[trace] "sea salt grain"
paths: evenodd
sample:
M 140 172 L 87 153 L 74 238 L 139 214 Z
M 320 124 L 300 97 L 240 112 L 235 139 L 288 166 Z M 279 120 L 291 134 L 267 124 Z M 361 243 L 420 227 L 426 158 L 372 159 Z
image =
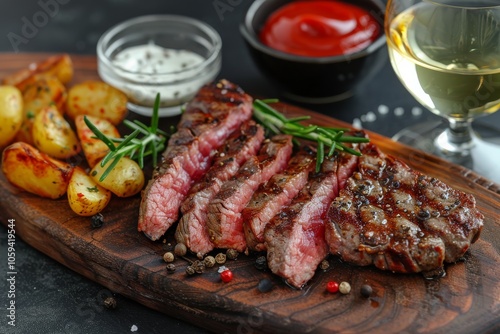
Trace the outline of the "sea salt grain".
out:
M 131 332 L 135 332 L 138 331 L 138 327 L 136 325 L 132 325 L 131 329 L 130 330 Z
M 360 119 L 359 118 L 355 118 L 352 123 L 352 126 L 356 129 L 362 129 L 362 123 Z
M 413 107 L 411 111 L 413 116 L 417 116 L 415 117 L 421 116 L 423 112 L 421 108 L 417 107 Z
M 366 121 L 368 122 L 372 122 L 376 121 L 377 117 L 375 113 L 371 111 L 366 114 Z
M 381 105 L 378 107 L 378 111 L 381 115 L 385 115 L 389 113 L 389 107 L 385 105 Z
M 398 107 L 394 109 L 394 114 L 397 116 L 403 116 L 404 114 L 404 109 L 402 107 Z

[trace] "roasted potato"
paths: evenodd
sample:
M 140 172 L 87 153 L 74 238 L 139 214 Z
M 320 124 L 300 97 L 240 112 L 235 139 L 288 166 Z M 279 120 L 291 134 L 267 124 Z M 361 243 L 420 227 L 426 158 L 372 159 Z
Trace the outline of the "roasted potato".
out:
M 66 105 L 66 109 L 67 115 L 73 119 L 78 115 L 90 115 L 106 119 L 117 126 L 125 117 L 127 112 L 127 98 L 125 94 L 119 90 L 103 82 L 97 81 L 88 81 L 76 85 L 70 88 Z
M 23 92 L 23 101 L 24 105 L 23 118 L 23 122 L 19 131 L 16 137 L 16 141 L 22 141 L 33 145 L 32 128 L 34 119 L 38 112 L 44 108 L 50 106 L 55 105 L 59 111 L 63 110 L 65 103 L 67 94 L 66 89 L 62 83 L 58 79 L 53 77 L 47 78 L 43 77 L 27 86 Z
M 31 193 L 44 197 L 55 199 L 60 197 L 66 193 L 68 185 L 73 169 L 71 165 L 52 158 L 28 144 L 20 142 L 17 142 L 5 148 L 2 155 L 2 170 L 9 182 L 22 189 Z
M 14 138 L 21 127 L 23 116 L 23 101 L 21 92 L 15 86 L 0 86 L 0 149 L 11 143 Z
M 109 151 L 109 147 L 99 139 L 95 138 L 94 134 L 85 123 L 84 119 L 85 115 L 78 115 L 75 119 L 76 130 L 87 162 L 90 167 L 94 167 Z M 104 134 L 109 138 L 120 138 L 120 134 L 115 126 L 107 120 L 102 118 L 91 116 L 86 116 L 90 121 L 94 125 Z
M 67 193 L 69 204 L 72 210 L 79 215 L 84 216 L 92 216 L 102 211 L 108 204 L 112 196 L 111 192 L 97 184 L 91 177 L 87 175 L 83 169 L 78 167 L 74 169 L 68 185 Z
M 126 157 L 124 157 L 119 160 L 117 164 L 106 177 L 103 181 L 99 180 L 104 172 L 113 161 L 114 160 L 109 161 L 106 165 L 102 166 L 100 162 L 93 167 L 90 173 L 90 175 L 96 182 L 116 195 L 120 197 L 127 197 L 135 195 L 142 190 L 145 181 L 144 174 L 139 165 L 134 161 Z
M 53 105 L 52 107 L 47 107 L 38 112 L 33 122 L 32 133 L 34 144 L 40 151 L 58 159 L 66 159 L 75 155 L 80 152 L 81 148 L 80 143 L 75 133 L 72 129 L 70 125 Z
M 31 84 L 38 79 L 42 77 L 55 77 L 63 84 L 67 84 L 72 80 L 74 71 L 71 59 L 67 54 L 51 56 L 42 62 L 32 64 L 27 68 L 7 76 L 3 79 L 3 83 L 9 85 L 13 85 L 17 87 L 22 91 L 24 91 L 27 85 Z

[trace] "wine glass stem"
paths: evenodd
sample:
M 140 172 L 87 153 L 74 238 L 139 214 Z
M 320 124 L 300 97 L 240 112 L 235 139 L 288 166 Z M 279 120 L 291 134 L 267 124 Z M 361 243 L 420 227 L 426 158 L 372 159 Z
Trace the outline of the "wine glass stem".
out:
M 436 138 L 435 143 L 441 152 L 445 154 L 459 154 L 463 156 L 470 154 L 470 149 L 474 146 L 474 142 L 471 125 L 473 119 L 465 120 L 449 119 L 449 127 L 440 135 Z

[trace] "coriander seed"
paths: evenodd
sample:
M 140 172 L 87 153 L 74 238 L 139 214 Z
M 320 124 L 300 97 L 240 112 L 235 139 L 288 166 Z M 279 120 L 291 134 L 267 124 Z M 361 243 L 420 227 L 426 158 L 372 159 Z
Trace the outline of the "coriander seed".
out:
M 186 270 L 186 274 L 190 276 L 195 274 L 196 273 L 195 269 L 191 266 L 187 266 L 185 272 Z
M 166 252 L 163 256 L 163 260 L 168 263 L 173 262 L 175 259 L 175 257 L 173 253 L 171 252 Z
M 196 273 L 201 274 L 203 273 L 205 269 L 205 265 L 203 261 L 197 260 L 196 261 L 195 260 L 191 266 L 195 271 Z
M 349 294 L 351 290 L 351 287 L 349 283 L 344 281 L 345 282 L 341 282 L 339 286 L 339 291 L 343 294 Z
M 233 249 L 229 249 L 226 251 L 226 255 L 227 259 L 234 260 L 238 257 L 239 253 L 237 250 Z
M 175 245 L 174 251 L 175 255 L 179 256 L 183 256 L 186 255 L 187 251 L 187 248 L 185 244 L 183 243 L 179 243 Z
M 206 258 L 205 256 L 204 263 L 206 267 L 210 268 L 214 266 L 216 262 L 215 258 L 212 256 L 207 256 Z

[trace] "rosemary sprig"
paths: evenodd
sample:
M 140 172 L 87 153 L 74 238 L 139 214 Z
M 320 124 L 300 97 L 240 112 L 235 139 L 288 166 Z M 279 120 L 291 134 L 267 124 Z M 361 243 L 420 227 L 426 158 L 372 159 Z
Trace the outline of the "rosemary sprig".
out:
M 153 110 L 150 127 L 137 120 L 134 121 L 124 120 L 124 124 L 134 132 L 121 138 L 110 138 L 105 135 L 85 116 L 84 121 L 97 138 L 104 142 L 109 147 L 110 151 L 102 160 L 100 164 L 104 167 L 108 162 L 112 160 L 111 164 L 109 165 L 100 178 L 100 182 L 104 180 L 116 165 L 120 159 L 126 156 L 137 161 L 142 170 L 144 167 L 144 158 L 151 155 L 153 162 L 153 166 L 156 166 L 158 159 L 158 154 L 165 150 L 166 141 L 168 134 L 158 128 L 160 96 L 161 95 L 157 94 Z
M 361 143 L 370 141 L 366 138 L 351 136 L 344 136 L 344 133 L 351 129 L 345 128 L 340 128 L 324 127 L 312 124 L 306 126 L 298 123 L 311 118 L 308 116 L 304 116 L 293 118 L 288 118 L 268 104 L 279 102 L 274 99 L 263 100 L 255 99 L 253 106 L 253 116 L 268 129 L 275 134 L 283 133 L 291 135 L 295 137 L 318 142 L 316 171 L 319 172 L 321 165 L 325 158 L 325 148 L 329 148 L 326 156 L 332 156 L 335 150 L 342 151 L 359 156 L 362 154 L 342 143 Z

